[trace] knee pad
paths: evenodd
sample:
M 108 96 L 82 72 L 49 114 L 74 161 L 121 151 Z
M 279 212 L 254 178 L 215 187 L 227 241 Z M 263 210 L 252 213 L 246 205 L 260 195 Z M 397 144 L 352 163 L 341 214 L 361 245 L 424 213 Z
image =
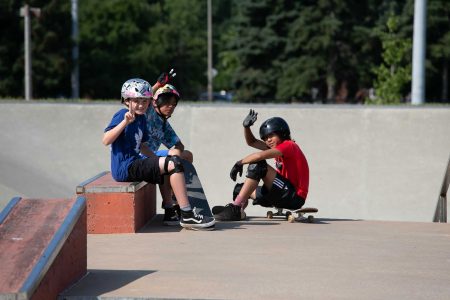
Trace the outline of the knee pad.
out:
M 253 179 L 258 181 L 266 176 L 267 170 L 267 162 L 264 160 L 253 163 L 248 165 L 246 177 L 249 178 Z
M 163 175 L 169 175 L 169 176 L 175 173 L 180 173 L 184 172 L 184 168 L 180 157 L 175 155 L 174 156 L 170 156 L 170 155 L 166 157 L 164 165 L 164 171 L 167 172 Z M 170 171 L 168 170 L 168 166 L 169 162 L 173 162 L 174 166 L 174 168 Z
M 233 201 L 235 200 L 242 188 L 243 184 L 244 183 L 237 183 L 234 188 L 233 191 Z

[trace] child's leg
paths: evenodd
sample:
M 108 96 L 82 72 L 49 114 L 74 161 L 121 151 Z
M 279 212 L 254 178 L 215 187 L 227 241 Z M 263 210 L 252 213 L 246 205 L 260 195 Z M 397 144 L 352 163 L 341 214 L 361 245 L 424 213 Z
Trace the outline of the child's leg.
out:
M 233 204 L 236 205 L 240 206 L 244 209 L 246 208 L 248 204 L 248 200 L 255 191 L 258 185 L 258 181 L 250 178 L 246 178 L 239 193 L 234 200 Z
M 273 182 L 277 174 L 276 170 L 273 167 L 269 166 L 268 165 L 266 175 L 263 179 L 264 185 L 267 189 L 268 190 L 270 190 L 272 187 Z
M 168 184 L 170 181 L 170 186 L 174 193 L 179 205 L 183 209 L 189 209 L 190 205 L 188 200 L 186 186 L 185 182 L 184 173 L 180 172 L 175 172 L 169 176 Z M 166 157 L 161 157 L 159 160 L 159 164 L 160 170 L 162 174 L 166 172 L 165 167 L 166 161 Z M 170 161 L 167 166 L 167 171 L 172 172 L 175 168 L 174 162 Z M 169 191 L 170 194 L 170 188 Z
M 174 203 L 172 199 L 172 192 L 170 184 L 170 180 L 169 176 L 164 176 L 164 182 L 163 184 L 159 184 L 159 187 L 162 199 L 162 206 L 163 208 L 167 208 L 172 207 Z
M 189 161 L 192 165 L 193 161 L 193 153 L 188 150 L 183 150 L 179 156 L 183 159 Z M 168 155 L 177 155 L 178 151 L 173 151 L 175 150 L 171 149 L 168 151 Z
M 168 157 L 159 159 L 159 167 L 161 174 L 168 174 L 170 180 L 170 184 L 179 204 L 181 211 L 181 217 L 180 224 L 182 227 L 194 229 L 205 229 L 210 230 L 215 223 L 215 219 L 211 217 L 205 216 L 200 213 L 195 212 L 191 207 L 188 199 L 183 168 L 181 160 L 178 156 L 173 156 L 169 158 Z
M 243 185 L 238 195 L 234 201 L 234 204 L 241 206 L 244 210 L 248 203 L 248 199 L 251 198 L 255 199 L 255 192 L 259 182 L 258 177 L 251 173 L 253 171 L 250 171 L 249 175 L 249 171 Z M 275 169 L 268 165 L 263 167 L 268 169 L 261 173 L 257 170 L 253 173 L 261 174 L 265 173 L 264 177 L 260 178 L 263 180 L 264 184 L 269 191 L 272 186 L 273 181 L 275 178 L 277 173 L 276 173 Z

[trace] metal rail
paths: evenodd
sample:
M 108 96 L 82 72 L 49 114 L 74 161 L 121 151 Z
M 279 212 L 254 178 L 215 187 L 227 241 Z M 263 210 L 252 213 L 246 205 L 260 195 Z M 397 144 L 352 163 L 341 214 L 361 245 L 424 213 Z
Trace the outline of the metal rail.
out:
M 437 205 L 434 217 L 433 222 L 447 223 L 447 194 L 450 182 L 450 156 L 449 159 L 446 170 L 443 180 L 438 199 L 437 204 Z

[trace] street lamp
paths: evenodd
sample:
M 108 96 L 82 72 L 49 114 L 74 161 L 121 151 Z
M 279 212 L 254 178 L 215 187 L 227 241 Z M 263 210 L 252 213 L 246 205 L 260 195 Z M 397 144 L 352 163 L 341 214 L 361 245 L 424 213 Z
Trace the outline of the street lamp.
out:
M 31 100 L 32 96 L 32 82 L 31 53 L 31 49 L 30 26 L 30 13 L 39 18 L 41 13 L 40 8 L 29 7 L 27 3 L 25 6 L 20 9 L 20 14 L 24 19 L 24 30 L 25 52 L 25 100 L 27 101 Z

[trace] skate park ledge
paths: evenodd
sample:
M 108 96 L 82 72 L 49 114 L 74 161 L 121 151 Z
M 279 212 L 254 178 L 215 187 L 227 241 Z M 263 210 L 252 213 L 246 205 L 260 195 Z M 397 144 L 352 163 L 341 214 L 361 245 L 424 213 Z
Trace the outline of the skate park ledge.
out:
M 87 204 L 87 233 L 92 234 L 131 233 L 135 233 L 154 217 L 156 213 L 156 189 L 155 185 L 144 181 L 140 182 L 118 182 L 113 179 L 109 171 L 105 171 L 83 182 L 76 187 L 76 193 L 85 197 Z

